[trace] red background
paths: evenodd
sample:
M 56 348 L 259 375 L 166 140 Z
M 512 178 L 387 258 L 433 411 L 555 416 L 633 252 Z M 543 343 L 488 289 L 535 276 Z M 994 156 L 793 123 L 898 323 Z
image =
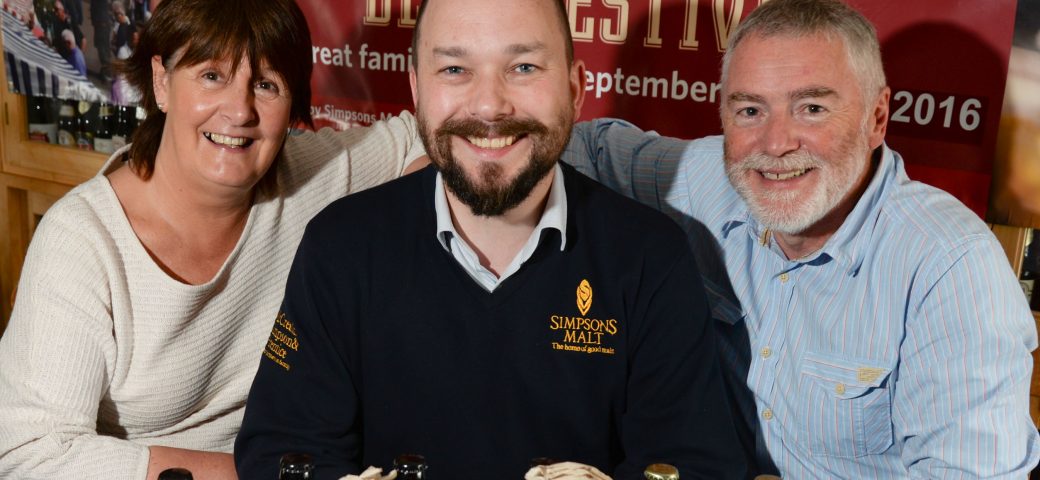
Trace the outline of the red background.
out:
M 1015 0 L 992 0 L 968 2 L 961 0 L 848 0 L 878 28 L 888 80 L 893 92 L 906 91 L 913 97 L 905 113 L 910 123 L 890 121 L 887 142 L 904 156 L 910 176 L 947 190 L 983 217 L 987 203 L 1015 12 Z M 580 32 L 589 18 L 593 20 L 592 41 L 575 41 L 576 56 L 584 60 L 590 72 L 614 75 L 619 67 L 626 76 L 663 78 L 671 82 L 673 75 L 688 84 L 717 82 L 725 29 L 716 29 L 717 22 L 725 26 L 734 13 L 744 17 L 761 2 L 754 0 L 568 0 Z M 319 125 L 345 126 L 369 123 L 370 117 L 354 122 L 333 122 L 323 114 L 328 107 L 381 117 L 412 108 L 407 72 L 360 69 L 357 50 L 365 43 L 369 52 L 408 55 L 413 28 L 400 24 L 403 7 L 410 7 L 412 18 L 420 0 L 298 0 L 310 23 L 315 48 L 352 48 L 353 67 L 315 64 L 313 103 Z M 720 133 L 716 103 L 606 93 L 596 99 L 596 90 L 588 91 L 582 119 L 609 116 L 625 118 L 648 130 L 688 138 Z M 608 5 L 627 5 L 627 39 L 617 44 L 602 40 L 601 31 L 617 34 L 620 8 Z M 660 5 L 659 47 L 645 47 L 652 3 Z M 679 48 L 688 26 L 688 7 L 696 10 L 696 50 Z M 371 7 L 376 16 L 386 16 L 385 5 L 391 6 L 388 25 L 364 25 L 366 10 Z M 973 130 L 961 129 L 959 119 L 964 111 L 978 113 L 978 126 Z M 913 120 L 918 102 L 920 118 L 927 118 L 928 104 L 921 95 L 934 97 L 932 121 L 922 125 Z M 980 107 L 963 110 L 968 99 L 977 99 Z M 893 114 L 907 101 L 892 99 Z M 954 103 L 945 110 L 938 105 L 952 96 Z M 947 113 L 953 120 L 948 128 L 942 124 Z

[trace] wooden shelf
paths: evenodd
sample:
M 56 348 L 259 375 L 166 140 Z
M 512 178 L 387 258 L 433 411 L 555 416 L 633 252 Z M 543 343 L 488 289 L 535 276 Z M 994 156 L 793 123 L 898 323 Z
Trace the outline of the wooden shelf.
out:
M 3 93 L 4 117 L 4 152 L 2 164 L 3 172 L 71 186 L 75 186 L 95 175 L 107 158 L 107 155 L 90 151 L 86 151 L 29 140 L 26 121 L 27 103 L 25 96 L 4 92 Z
M 3 126 L 0 136 L 0 214 L 7 218 L 0 218 L 0 336 L 4 330 L 12 308 L 15 289 L 32 233 L 49 206 L 74 186 L 94 176 L 106 159 L 107 155 L 37 142 L 28 140 L 26 97 L 8 92 L 5 68 L 0 70 L 0 100 L 2 104 Z

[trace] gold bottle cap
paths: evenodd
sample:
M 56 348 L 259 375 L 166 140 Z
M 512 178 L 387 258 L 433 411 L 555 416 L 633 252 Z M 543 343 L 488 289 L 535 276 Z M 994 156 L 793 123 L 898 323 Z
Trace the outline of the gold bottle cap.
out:
M 644 475 L 647 480 L 679 480 L 679 472 L 674 466 L 666 464 L 651 464 L 644 470 Z

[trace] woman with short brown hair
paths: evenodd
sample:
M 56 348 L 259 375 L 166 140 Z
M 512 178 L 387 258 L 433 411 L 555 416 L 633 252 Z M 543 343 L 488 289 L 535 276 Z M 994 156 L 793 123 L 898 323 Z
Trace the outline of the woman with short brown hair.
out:
M 0 346 L 0 478 L 63 478 L 152 479 L 169 466 L 187 467 L 199 478 L 235 478 L 231 453 L 247 394 L 279 305 L 291 261 L 307 221 L 333 199 L 398 177 L 407 161 L 424 154 L 410 114 L 366 128 L 287 135 L 290 126 L 310 123 L 310 38 L 304 17 L 292 0 L 164 0 L 155 12 L 125 70 L 129 82 L 141 91 L 148 118 L 135 134 L 132 144 L 114 154 L 97 176 L 70 192 L 45 215 L 29 248 L 10 324 Z

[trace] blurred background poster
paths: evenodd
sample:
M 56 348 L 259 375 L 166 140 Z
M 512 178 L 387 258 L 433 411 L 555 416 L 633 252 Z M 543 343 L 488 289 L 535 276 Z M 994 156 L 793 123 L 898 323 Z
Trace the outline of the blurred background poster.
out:
M 1017 2 L 1032 15 L 1035 32 L 1036 0 L 993 0 L 966 2 L 962 0 L 848 0 L 878 26 L 889 82 L 893 90 L 888 143 L 905 157 L 910 176 L 947 190 L 985 219 L 994 180 L 994 165 Z M 603 116 L 620 117 L 667 135 L 690 138 L 719 133 L 719 65 L 725 43 L 741 19 L 765 0 L 566 0 L 577 57 L 587 62 L 585 119 Z M 3 0 L 4 59 L 11 90 L 26 94 L 94 99 L 97 94 L 118 104 L 134 100 L 134 92 L 126 92 L 108 65 L 132 51 L 135 31 L 145 23 L 158 0 Z M 310 22 L 313 44 L 311 55 L 314 66 L 312 112 L 318 127 L 347 128 L 372 122 L 412 107 L 407 70 L 412 57 L 411 39 L 420 0 L 297 0 Z M 1020 47 L 1017 35 L 1015 48 L 1040 57 L 1034 38 L 1032 47 Z M 1040 80 L 1040 62 L 1034 61 L 1033 82 Z M 1036 96 L 1040 90 L 1035 85 L 1021 87 Z M 1040 165 L 1034 175 L 1040 184 Z M 1040 118 L 1033 112 L 1033 128 Z
M 991 198 L 989 217 L 990 222 L 1018 226 L 1040 228 L 1040 2 L 1032 0 L 1019 0 L 1002 114 L 993 185 L 994 192 Z

